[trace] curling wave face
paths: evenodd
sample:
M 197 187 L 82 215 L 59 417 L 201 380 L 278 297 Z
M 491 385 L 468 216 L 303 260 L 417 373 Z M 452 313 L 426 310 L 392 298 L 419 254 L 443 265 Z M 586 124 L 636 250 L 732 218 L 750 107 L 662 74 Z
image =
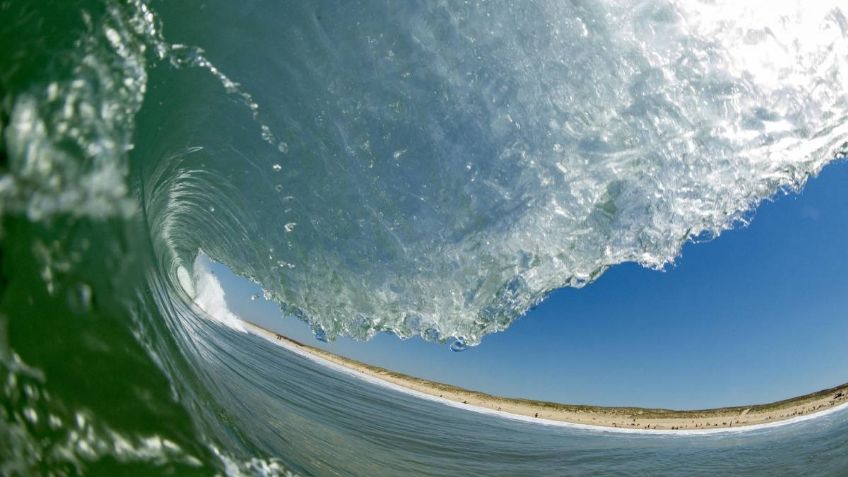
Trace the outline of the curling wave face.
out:
M 196 14 L 196 28 L 180 25 L 180 41 L 204 47 L 199 64 L 212 73 L 196 79 L 181 71 L 163 73 L 160 102 L 176 113 L 168 123 L 195 152 L 185 157 L 170 193 L 182 209 L 164 233 L 180 234 L 180 228 L 203 233 L 175 240 L 190 254 L 199 248 L 261 284 L 286 310 L 310 321 L 319 335 L 368 338 L 377 331 L 476 344 L 486 334 L 503 329 L 552 289 L 588 284 L 610 266 L 631 260 L 658 269 L 674 259 L 685 241 L 717 234 L 744 219 L 744 214 L 779 190 L 796 189 L 834 157 L 848 130 L 846 19 L 839 5 L 821 3 L 800 10 L 791 5 L 681 4 L 667 3 L 564 5 L 559 2 L 487 3 L 456 5 L 339 6 L 251 5 L 228 23 Z M 278 20 L 253 29 L 248 39 L 235 43 L 258 12 Z M 163 5 L 167 17 L 186 18 L 188 9 Z M 173 87 L 201 89 L 175 102 Z
M 473 346 L 489 333 L 501 331 L 554 288 L 588 285 L 609 267 L 626 261 L 660 269 L 675 258 L 686 241 L 713 236 L 745 220 L 746 213 L 777 192 L 798 190 L 810 176 L 848 151 L 848 10 L 838 1 L 796 2 L 493 2 L 315 3 L 211 0 L 204 3 L 100 0 L 4 3 L 0 55 L 0 205 L 4 226 L 4 298 L 0 330 L 0 356 L 10 410 L 0 440 L 74 462 L 123 448 L 122 459 L 151 463 L 172 458 L 188 466 L 225 456 L 192 443 L 229 439 L 228 450 L 250 446 L 226 424 L 191 414 L 197 436 L 179 431 L 181 404 L 220 402 L 205 361 L 214 356 L 190 304 L 196 291 L 186 288 L 199 250 L 259 284 L 288 312 L 311 322 L 318 336 L 368 338 L 379 331 Z M 128 401 L 150 411 L 149 422 L 174 419 L 174 431 L 154 442 L 143 431 L 127 438 L 105 402 L 74 411 L 96 387 L 72 395 L 40 374 L 61 358 L 36 351 L 41 332 L 55 337 L 63 354 L 95 357 L 114 349 L 131 349 L 127 364 L 152 355 L 154 364 L 128 364 L 122 374 L 164 372 L 171 388 L 146 380 L 149 397 Z M 60 451 L 20 437 L 52 422 L 64 432 Z M 93 319 L 70 329 L 63 316 L 100 316 L 115 332 L 112 345 L 92 341 L 91 329 L 107 326 Z M 274 462 L 246 461 L 233 468 L 273 468 Z M 38 333 L 26 323 L 29 315 L 46 321 Z M 67 364 L 84 381 L 96 372 Z
M 779 190 L 796 189 L 835 157 L 846 136 L 848 45 L 845 14 L 837 3 L 819 2 L 800 10 L 792 5 L 683 4 L 656 2 L 563 5 L 559 2 L 402 5 L 246 5 L 225 23 L 217 15 L 234 7 L 214 4 L 188 16 L 189 6 L 162 5 L 163 23 L 144 2 L 125 7 L 109 4 L 99 25 L 84 15 L 87 32 L 78 41 L 70 77 L 37 85 L 13 97 L 6 141 L 12 170 L 4 178 L 4 205 L 36 217 L 62 212 L 101 215 L 130 210 L 125 157 L 135 120 L 142 123 L 133 157 L 149 202 L 159 200 L 163 208 L 147 210 L 163 226 L 156 230 L 188 264 L 199 248 L 258 282 L 287 310 L 311 322 L 320 335 L 368 338 L 377 331 L 476 344 L 485 334 L 500 330 L 555 288 L 588 284 L 610 266 L 631 261 L 659 269 L 674 259 L 685 241 L 717 234 L 744 219 L 744 214 Z M 258 13 L 275 20 L 250 25 Z M 145 93 L 146 109 L 136 116 Z

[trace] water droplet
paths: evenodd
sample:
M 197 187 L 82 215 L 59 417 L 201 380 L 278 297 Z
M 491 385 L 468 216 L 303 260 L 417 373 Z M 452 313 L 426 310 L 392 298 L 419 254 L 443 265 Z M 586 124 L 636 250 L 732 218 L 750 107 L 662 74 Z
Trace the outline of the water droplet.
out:
M 209 210 L 209 211 L 214 213 L 216 209 L 215 208 L 214 206 L 210 206 L 208 210 Z
M 38 418 L 38 413 L 33 408 L 29 407 L 28 407 L 24 409 L 23 413 L 25 417 L 31 424 L 36 425 L 37 425 L 39 419 Z
M 93 293 L 91 287 L 85 283 L 79 283 L 75 286 L 71 287 L 68 291 L 67 301 L 69 306 L 74 313 L 83 314 L 89 311 L 91 306 Z
M 451 351 L 456 352 L 460 352 L 464 351 L 469 348 L 468 347 L 468 346 L 462 338 L 456 338 L 455 340 L 450 346 Z
M 272 169 L 276 172 L 280 172 L 282 170 L 282 166 L 278 163 L 276 163 L 272 165 Z
M 281 153 L 286 154 L 288 151 L 288 144 L 285 142 L 280 142 L 278 145 L 278 149 Z

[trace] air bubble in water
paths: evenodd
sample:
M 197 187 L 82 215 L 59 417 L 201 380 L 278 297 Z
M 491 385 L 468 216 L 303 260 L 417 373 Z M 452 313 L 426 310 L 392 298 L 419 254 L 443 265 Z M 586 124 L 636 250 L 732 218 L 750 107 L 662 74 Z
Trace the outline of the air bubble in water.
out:
M 280 142 L 278 145 L 278 149 L 281 153 L 286 154 L 288 151 L 288 144 L 285 142 Z

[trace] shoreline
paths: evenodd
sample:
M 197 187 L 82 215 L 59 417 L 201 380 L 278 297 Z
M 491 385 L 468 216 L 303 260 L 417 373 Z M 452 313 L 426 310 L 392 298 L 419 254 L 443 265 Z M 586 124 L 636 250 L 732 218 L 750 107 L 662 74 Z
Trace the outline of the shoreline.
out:
M 243 321 L 247 331 L 309 359 L 369 382 L 429 400 L 475 412 L 544 425 L 554 425 L 603 431 L 660 434 L 708 434 L 752 430 L 790 424 L 848 408 L 848 383 L 824 390 L 771 403 L 698 410 L 676 410 L 632 407 L 616 407 L 566 404 L 525 399 L 505 398 L 406 375 L 346 358 L 299 342 L 249 322 Z

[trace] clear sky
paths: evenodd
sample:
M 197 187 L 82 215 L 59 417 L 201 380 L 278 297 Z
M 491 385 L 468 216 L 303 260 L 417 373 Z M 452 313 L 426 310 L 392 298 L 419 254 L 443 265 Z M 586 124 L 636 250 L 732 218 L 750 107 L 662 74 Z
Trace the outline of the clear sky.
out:
M 230 308 L 243 318 L 305 342 L 352 358 L 409 374 L 500 395 L 576 403 L 684 408 L 699 408 L 773 401 L 848 382 L 848 205 L 848 163 L 831 164 L 798 195 L 780 195 L 754 212 L 750 226 L 729 231 L 712 241 L 687 245 L 675 265 L 660 273 L 630 263 L 615 267 L 584 289 L 564 289 L 554 292 L 545 302 L 503 332 L 486 337 L 481 345 L 456 354 L 446 346 L 382 334 L 365 344 L 343 338 L 326 345 L 314 339 L 307 325 L 293 318 L 282 316 L 276 304 L 251 298 L 260 289 L 215 263 L 211 268 L 222 282 Z

